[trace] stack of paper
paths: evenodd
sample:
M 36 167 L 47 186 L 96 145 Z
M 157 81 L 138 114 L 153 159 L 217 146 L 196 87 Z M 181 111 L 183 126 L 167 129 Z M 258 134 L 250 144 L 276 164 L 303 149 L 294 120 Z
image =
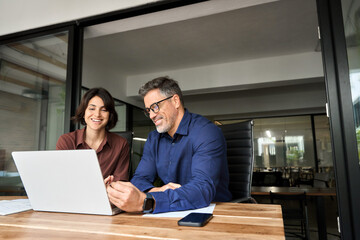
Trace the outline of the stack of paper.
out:
M 144 214 L 143 217 L 169 217 L 180 218 L 184 217 L 189 214 L 193 212 L 202 213 L 213 213 L 213 212 L 216 205 L 217 204 L 211 203 L 208 207 L 196 209 L 183 211 L 168 212 L 164 213 L 152 214 Z
M 20 212 L 30 210 L 32 209 L 32 207 L 28 199 L 18 199 L 14 200 L 4 200 L 0 201 L 0 215 L 6 215 Z

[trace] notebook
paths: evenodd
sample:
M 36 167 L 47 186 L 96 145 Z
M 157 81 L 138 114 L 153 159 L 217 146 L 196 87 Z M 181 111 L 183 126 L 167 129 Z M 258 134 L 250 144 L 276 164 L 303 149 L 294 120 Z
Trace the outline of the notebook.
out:
M 113 215 L 122 211 L 117 208 L 113 208 L 109 201 L 96 153 L 94 150 L 66 150 L 48 151 L 23 151 L 11 152 L 26 192 L 32 207 L 36 211 L 43 211 L 90 214 L 107 215 Z

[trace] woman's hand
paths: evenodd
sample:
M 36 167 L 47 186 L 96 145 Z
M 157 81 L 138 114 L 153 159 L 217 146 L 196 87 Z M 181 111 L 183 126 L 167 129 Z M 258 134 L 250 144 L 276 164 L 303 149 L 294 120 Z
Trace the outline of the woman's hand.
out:
M 109 175 L 108 177 L 104 179 L 104 183 L 106 186 L 112 183 L 114 179 L 114 176 L 113 175 Z

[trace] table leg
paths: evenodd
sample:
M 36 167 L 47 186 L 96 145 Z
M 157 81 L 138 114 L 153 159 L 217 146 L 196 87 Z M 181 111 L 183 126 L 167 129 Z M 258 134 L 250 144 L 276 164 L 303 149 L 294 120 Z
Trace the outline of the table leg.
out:
M 316 199 L 317 216 L 318 234 L 319 239 L 323 240 L 327 240 L 327 229 L 326 224 L 325 205 L 324 197 L 322 196 L 317 196 Z

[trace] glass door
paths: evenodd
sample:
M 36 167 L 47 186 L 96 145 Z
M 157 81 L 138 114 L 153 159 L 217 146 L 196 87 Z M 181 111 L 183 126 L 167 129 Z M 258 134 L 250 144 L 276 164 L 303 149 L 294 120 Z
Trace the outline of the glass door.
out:
M 349 66 L 349 73 L 351 89 L 351 96 L 353 105 L 356 136 L 357 142 L 359 163 L 360 165 L 360 2 L 352 0 L 342 0 L 343 19 L 346 41 L 347 54 Z
M 46 149 L 55 149 L 56 142 L 58 138 L 64 131 L 65 104 L 68 48 L 68 31 L 0 45 L 0 130 L 1 134 L 0 143 L 0 193 L 13 195 L 17 193 L 21 193 L 22 185 L 11 155 L 12 151 L 20 151 Z
M 342 239 L 359 239 L 360 235 L 360 204 L 360 194 L 359 190 L 360 186 L 359 147 L 359 140 L 356 139 L 356 133 L 359 129 L 358 119 L 359 113 L 357 107 L 357 100 L 359 97 L 359 78 L 357 75 L 359 69 L 359 2 L 352 0 L 317 0 L 318 6 L 322 53 L 327 90 L 328 111 L 331 133 L 331 137 L 334 161 L 339 217 L 338 221 Z

